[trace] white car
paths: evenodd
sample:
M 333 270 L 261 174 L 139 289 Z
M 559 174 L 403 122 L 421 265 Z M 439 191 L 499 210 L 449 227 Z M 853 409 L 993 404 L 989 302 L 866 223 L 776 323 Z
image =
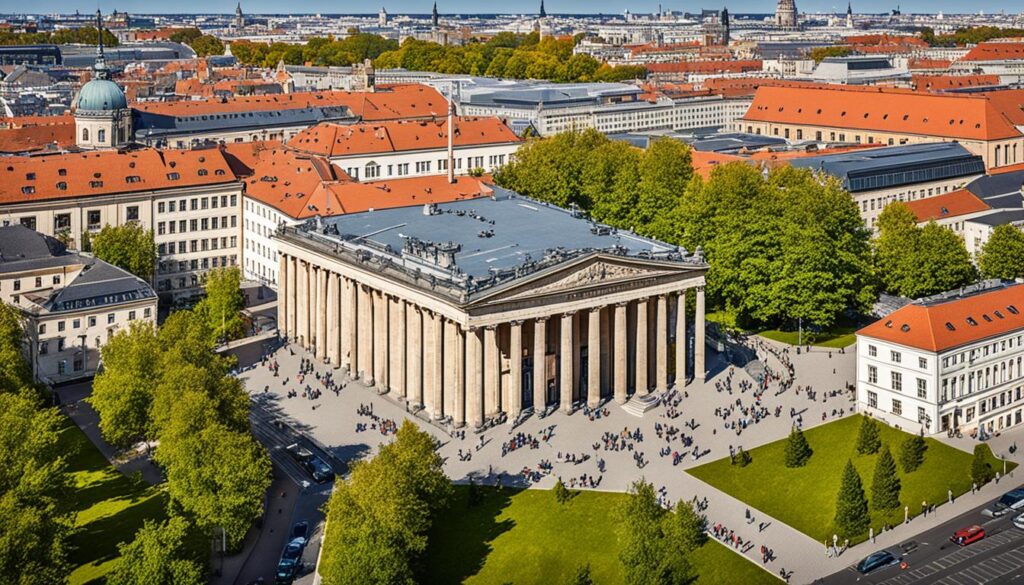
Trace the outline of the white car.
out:
M 1015 527 L 1024 530 L 1024 514 L 1021 514 L 1014 517 L 1012 521 Z

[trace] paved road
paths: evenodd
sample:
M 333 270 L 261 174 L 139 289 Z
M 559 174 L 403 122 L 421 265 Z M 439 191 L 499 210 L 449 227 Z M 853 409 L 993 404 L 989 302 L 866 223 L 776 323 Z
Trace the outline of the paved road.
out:
M 909 541 L 917 544 L 904 558 L 910 567 L 904 570 L 895 565 L 863 577 L 851 566 L 820 581 L 824 585 L 843 585 L 856 583 L 862 585 L 911 585 L 920 583 L 948 585 L 979 585 L 993 583 L 1024 583 L 1024 531 L 1014 527 L 1011 522 L 1014 513 L 995 519 L 982 516 L 981 511 L 992 503 L 988 502 L 918 535 Z M 950 542 L 949 538 L 955 531 L 974 524 L 981 524 L 988 534 L 985 539 L 962 548 Z M 851 557 L 848 561 L 855 564 L 860 558 Z M 1004 482 L 1006 491 L 1013 486 Z M 896 546 L 888 548 L 896 553 Z

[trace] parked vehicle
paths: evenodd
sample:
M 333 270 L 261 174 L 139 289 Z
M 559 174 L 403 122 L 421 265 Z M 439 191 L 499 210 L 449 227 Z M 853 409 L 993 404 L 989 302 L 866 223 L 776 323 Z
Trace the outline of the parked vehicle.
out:
M 305 468 L 317 483 L 324 483 L 330 480 L 335 476 L 332 468 L 318 456 L 313 455 L 303 463 Z
M 1021 514 L 1014 517 L 1012 521 L 1015 527 L 1024 530 L 1024 514 Z
M 886 567 L 894 565 L 899 563 L 899 558 L 891 552 L 887 550 L 882 550 L 871 554 L 860 561 L 856 566 L 856 570 L 860 573 L 865 575 Z
M 302 564 L 302 555 L 305 545 L 305 539 L 293 539 L 287 543 L 283 551 L 276 570 L 275 581 L 278 585 L 289 585 L 298 577 Z
M 287 446 L 286 450 L 294 459 L 300 463 L 304 463 L 312 457 L 313 457 L 313 453 L 307 449 L 301 446 L 297 442 Z
M 308 542 L 308 522 L 299 522 L 293 525 L 291 534 L 289 541 L 300 539 L 304 542 Z
M 1017 488 L 1006 493 L 990 507 L 984 510 L 982 514 L 989 517 L 996 517 L 1001 516 L 1024 507 L 1024 488 Z
M 950 540 L 961 547 L 969 545 L 982 539 L 986 536 L 986 531 L 980 526 L 975 525 L 959 530 L 952 535 Z

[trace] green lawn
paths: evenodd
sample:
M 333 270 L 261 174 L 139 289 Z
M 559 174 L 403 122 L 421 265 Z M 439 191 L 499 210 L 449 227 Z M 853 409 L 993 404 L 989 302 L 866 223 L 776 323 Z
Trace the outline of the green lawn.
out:
M 836 324 L 830 329 L 815 333 L 804 329 L 802 340 L 802 344 L 830 348 L 842 348 L 853 344 L 856 340 L 855 333 L 859 327 L 851 323 Z M 799 332 L 779 329 L 770 329 L 766 330 L 753 330 L 748 333 L 762 336 L 766 338 L 791 345 L 795 345 L 801 340 Z M 724 310 L 707 313 L 706 319 L 729 329 L 741 329 L 737 325 L 734 313 Z
M 807 430 L 805 435 L 814 453 L 804 468 L 789 469 L 784 466 L 785 439 L 751 450 L 752 463 L 744 468 L 731 465 L 728 457 L 688 470 L 691 474 L 812 537 L 823 542 L 836 532 L 833 527 L 834 508 L 843 469 L 848 459 L 852 459 L 862 480 L 868 499 L 877 455 L 859 456 L 854 446 L 862 416 L 853 416 Z M 957 496 L 971 489 L 970 466 L 974 456 L 927 437 L 928 448 L 923 466 L 909 475 L 898 470 L 902 485 L 901 502 L 910 508 L 911 516 L 920 514 L 922 501 L 933 503 L 946 503 L 948 488 Z M 890 446 L 894 456 L 898 458 L 898 447 L 909 434 L 879 423 L 882 442 Z M 872 526 L 878 531 L 884 522 L 897 523 L 903 520 L 902 508 L 888 517 L 872 512 Z M 994 469 L 1002 472 L 1002 463 L 992 455 L 991 460 Z M 850 540 L 856 542 L 863 540 L 866 534 Z
M 452 507 L 435 522 L 427 555 L 427 582 L 440 585 L 464 583 L 478 585 L 564 583 L 574 574 L 578 566 L 589 563 L 593 580 L 597 585 L 616 585 L 624 582 L 618 555 L 616 512 L 625 494 L 581 491 L 566 504 L 559 506 L 550 490 L 522 490 L 482 488 L 483 502 L 473 507 L 468 506 L 466 486 L 456 486 L 456 493 Z M 779 581 L 772 575 L 718 543 L 710 540 L 691 557 L 698 576 L 695 585 L 710 585 L 742 583 L 746 585 L 775 584 Z
M 165 517 L 166 497 L 164 492 L 143 483 L 138 485 L 111 466 L 102 455 L 74 423 L 69 418 L 61 432 L 62 450 L 66 453 L 74 488 L 68 504 L 77 512 L 76 523 L 77 530 L 71 541 L 72 551 L 69 559 L 73 568 L 70 578 L 71 585 L 102 581 L 104 576 L 112 570 L 118 559 L 117 543 L 131 539 L 146 519 L 161 519 Z

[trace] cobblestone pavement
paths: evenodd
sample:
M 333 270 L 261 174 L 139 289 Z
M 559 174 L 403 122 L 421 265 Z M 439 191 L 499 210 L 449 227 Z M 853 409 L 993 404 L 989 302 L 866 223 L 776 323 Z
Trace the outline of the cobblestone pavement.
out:
M 280 366 L 278 378 L 260 364 L 239 374 L 250 392 L 267 393 L 283 419 L 323 444 L 339 461 L 375 453 L 380 444 L 391 439 L 370 426 L 375 421 L 356 412 L 362 406 L 371 407 L 377 419 L 400 421 L 408 417 L 439 439 L 446 472 L 457 483 L 473 479 L 483 483 L 551 488 L 559 476 L 571 487 L 581 488 L 584 481 L 597 481 L 596 490 L 625 491 L 633 481 L 642 477 L 653 483 L 667 502 L 706 497 L 709 525 L 722 524 L 749 543 L 737 550 L 754 563 L 761 564 L 760 545 L 773 549 L 776 558 L 764 567 L 777 575 L 783 568 L 794 583 L 808 582 L 834 572 L 854 561 L 850 553 L 834 559 L 824 557 L 824 545 L 752 508 L 753 521 L 747 523 L 747 505 L 685 473 L 685 469 L 729 455 L 730 446 L 748 449 L 786 436 L 793 422 L 791 412 L 797 413 L 806 429 L 850 414 L 854 408 L 850 392 L 842 390 L 854 381 L 854 353 L 818 348 L 808 352 L 781 354 L 783 346 L 756 338 L 764 364 L 774 373 L 786 369 L 769 349 L 792 360 L 796 375 L 790 388 L 778 394 L 778 383 L 770 383 L 760 402 L 768 412 L 766 418 L 737 433 L 730 424 L 744 417 L 736 410 L 724 416 L 721 411 L 739 402 L 747 408 L 754 404 L 753 390 L 740 391 L 741 385 L 755 385 L 755 381 L 744 368 L 727 366 L 722 355 L 710 352 L 711 377 L 704 383 L 692 382 L 669 401 L 679 413 L 671 419 L 673 407 L 662 405 L 640 417 L 633 416 L 611 401 L 603 406 L 601 417 L 590 417 L 581 410 L 569 415 L 557 412 L 542 418 L 530 417 L 515 428 L 506 423 L 477 434 L 469 430 L 452 438 L 445 430 L 406 412 L 405 407 L 324 364 L 314 365 L 322 376 L 330 372 L 341 387 L 337 395 L 324 389 L 311 374 L 300 388 L 296 378 L 300 359 L 312 356 L 291 345 L 273 354 Z M 503 445 L 521 434 L 534 441 L 538 448 L 520 447 L 503 455 Z M 678 428 L 671 441 L 657 436 L 656 425 Z M 612 433 L 623 450 L 605 450 L 602 436 Z M 312 400 L 301 397 L 306 384 L 321 389 L 321 397 Z M 692 445 L 684 449 L 679 433 L 692 437 Z M 674 465 L 672 450 L 686 454 Z M 540 461 L 550 462 L 550 471 L 540 472 Z M 635 437 L 638 430 L 642 440 L 621 438 L 624 432 Z M 524 469 L 540 479 L 527 482 Z M 815 401 L 808 398 L 807 386 L 816 392 Z M 286 398 L 288 389 L 298 391 L 298 397 Z M 641 467 L 634 458 L 640 453 L 645 464 Z M 731 394 L 723 389 L 731 377 Z M 704 455 L 694 460 L 694 447 Z M 357 431 L 358 424 L 367 424 L 366 431 Z M 658 454 L 667 445 L 668 456 Z M 861 545 L 856 554 L 869 552 Z M 683 426 L 694 420 L 695 429 Z

